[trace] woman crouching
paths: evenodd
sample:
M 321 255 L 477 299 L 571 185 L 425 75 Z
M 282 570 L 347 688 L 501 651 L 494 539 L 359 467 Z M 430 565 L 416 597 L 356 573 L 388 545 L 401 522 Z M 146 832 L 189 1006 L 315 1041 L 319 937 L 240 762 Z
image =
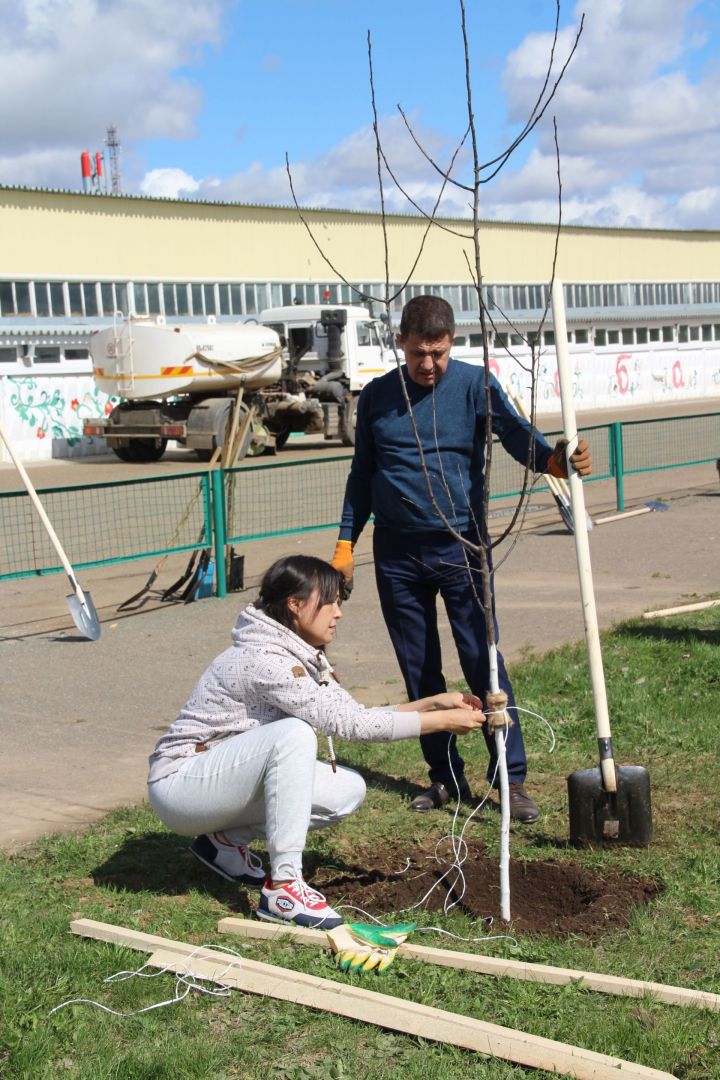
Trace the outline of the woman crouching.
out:
M 167 827 L 182 835 L 194 836 L 190 851 L 203 863 L 228 880 L 261 887 L 258 917 L 329 929 L 343 921 L 322 895 L 304 883 L 302 861 L 308 829 L 324 828 L 345 818 L 360 806 L 365 796 L 365 782 L 356 771 L 317 760 L 317 732 L 354 741 L 391 741 L 439 731 L 461 734 L 479 728 L 484 720 L 479 700 L 469 694 L 445 693 L 393 707 L 365 708 L 337 684 L 323 648 L 332 641 L 340 615 L 341 574 L 321 559 L 296 554 L 276 561 L 264 574 L 258 599 L 240 614 L 232 632 L 233 644 L 215 659 L 195 687 L 187 703 L 151 755 L 148 786 L 150 804 Z M 249 845 L 255 839 L 264 839 L 270 862 L 269 878 Z

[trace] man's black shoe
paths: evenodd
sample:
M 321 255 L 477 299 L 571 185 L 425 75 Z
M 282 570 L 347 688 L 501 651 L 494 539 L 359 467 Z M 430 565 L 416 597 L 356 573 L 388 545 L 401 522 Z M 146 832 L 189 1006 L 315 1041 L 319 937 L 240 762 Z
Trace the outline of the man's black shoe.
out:
M 453 783 L 447 787 L 443 783 L 435 782 L 425 791 L 415 797 L 410 804 L 410 809 L 416 812 L 426 812 L 433 809 L 439 809 L 456 797 L 458 786 L 460 793 L 460 801 L 467 802 L 472 801 L 472 794 L 467 780 L 463 777 L 457 781 L 457 786 Z
M 522 823 L 533 823 L 539 818 L 540 812 L 537 806 L 530 796 L 526 792 L 523 784 L 518 782 L 511 782 L 509 785 L 509 792 L 510 814 L 511 818 Z

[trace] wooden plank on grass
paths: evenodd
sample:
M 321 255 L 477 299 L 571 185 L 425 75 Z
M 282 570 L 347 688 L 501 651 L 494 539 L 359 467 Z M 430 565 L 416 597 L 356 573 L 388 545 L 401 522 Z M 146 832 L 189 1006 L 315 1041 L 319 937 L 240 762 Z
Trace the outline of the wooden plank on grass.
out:
M 678 614 L 688 613 L 702 610 L 720 605 L 720 599 L 713 599 L 681 606 L 647 612 L 643 613 L 643 618 L 648 619 L 666 617 Z
M 648 995 L 663 1003 L 698 1007 L 720 1012 L 720 994 L 610 975 L 491 957 L 458 951 L 427 947 L 406 942 L 399 947 L 398 955 L 432 964 L 498 976 L 556 985 L 575 983 L 580 987 L 621 996 L 640 997 Z M 280 939 L 284 937 L 298 943 L 330 949 L 327 936 L 323 931 L 229 917 L 218 921 L 218 932 L 234 934 L 251 939 Z
M 91 920 L 79 919 L 70 924 L 73 933 L 151 953 L 150 965 L 194 974 L 243 991 L 303 1005 L 413 1036 L 454 1045 L 493 1057 L 581 1080 L 617 1080 L 621 1076 L 627 1080 L 673 1080 L 668 1073 L 613 1057 L 365 989 L 350 983 L 342 983 L 220 952 L 216 954 L 188 943 L 172 941 L 153 935 Z

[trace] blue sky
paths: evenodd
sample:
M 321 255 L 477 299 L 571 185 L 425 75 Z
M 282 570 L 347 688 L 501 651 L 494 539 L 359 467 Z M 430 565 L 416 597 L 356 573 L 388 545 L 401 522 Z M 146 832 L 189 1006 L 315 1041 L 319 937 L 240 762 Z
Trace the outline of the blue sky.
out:
M 375 209 L 377 198 L 369 93 L 366 34 L 372 32 L 377 101 L 384 147 L 403 184 L 423 206 L 433 205 L 438 179 L 408 139 L 395 105 L 402 103 L 424 145 L 445 164 L 466 124 L 463 54 L 456 0 L 150 0 L 0 0 L 0 50 L 2 54 L 0 183 L 80 188 L 79 152 L 102 150 L 107 126 L 115 123 L 121 143 L 123 191 L 172 197 L 280 203 L 290 200 L 283 158 L 288 152 L 300 200 L 306 205 Z M 583 11 L 586 25 L 578 52 L 546 119 L 494 183 L 483 190 L 482 214 L 493 218 L 553 221 L 557 202 L 551 116 L 557 115 L 563 163 L 564 218 L 573 223 L 720 228 L 720 0 L 588 0 L 562 4 L 559 57 L 565 58 Z M 467 0 L 475 115 L 482 158 L 495 156 L 517 133 L 542 82 L 555 15 L 555 0 Z M 456 189 L 446 192 L 444 212 L 466 214 L 468 196 Z M 402 195 L 388 186 L 390 209 L 408 210 Z M 467 167 L 467 156 L 459 162 L 458 179 Z

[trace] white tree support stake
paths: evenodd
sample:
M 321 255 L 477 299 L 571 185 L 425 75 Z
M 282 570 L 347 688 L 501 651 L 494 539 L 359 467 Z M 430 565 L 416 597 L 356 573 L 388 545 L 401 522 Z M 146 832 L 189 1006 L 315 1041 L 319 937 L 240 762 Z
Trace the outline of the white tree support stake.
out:
M 611 733 L 590 559 L 588 535 L 584 529 L 574 529 L 574 536 L 585 632 L 600 754 L 600 767 L 605 790 L 611 794 L 617 791 L 615 765 L 612 753 Z M 567 338 L 563 285 L 556 277 L 552 286 L 552 302 L 558 373 L 564 432 L 567 439 L 566 459 L 573 516 L 576 523 L 585 519 L 584 497 L 581 478 L 570 464 L 570 457 L 577 447 L 578 439 Z

